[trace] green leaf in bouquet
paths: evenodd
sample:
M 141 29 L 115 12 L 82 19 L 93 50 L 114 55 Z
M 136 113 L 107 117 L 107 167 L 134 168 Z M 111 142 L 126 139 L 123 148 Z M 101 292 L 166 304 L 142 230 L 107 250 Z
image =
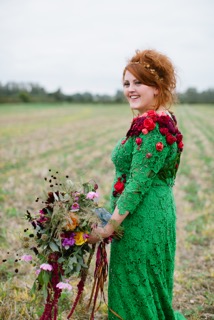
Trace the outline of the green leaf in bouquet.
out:
M 69 194 L 66 193 L 63 198 L 64 203 L 65 202 L 67 202 L 71 199 L 70 198 Z
M 61 263 L 67 260 L 64 259 L 66 258 L 61 257 L 57 260 L 59 262 L 57 263 Z
M 61 240 L 59 239 L 54 238 L 54 242 L 59 246 L 57 247 L 61 247 Z
M 77 264 L 76 268 L 76 272 L 79 273 L 81 269 L 81 264 Z
M 74 257 L 70 257 L 68 261 L 68 268 L 71 270 L 69 271 L 73 271 L 74 267 L 76 267 L 77 261 L 77 260 L 76 256 L 72 256 Z
M 71 256 L 73 257 L 69 257 L 69 264 L 68 262 L 69 266 L 73 266 L 72 267 L 74 266 L 72 265 L 77 263 L 77 257 L 75 256 Z
M 45 284 L 42 286 L 42 290 L 44 298 L 45 299 L 47 299 L 47 286 Z
M 60 251 L 58 246 L 57 246 L 55 242 L 51 241 L 49 244 L 49 246 L 53 252 L 59 252 Z
M 84 262 L 83 257 L 79 255 L 77 255 L 77 257 L 78 265 L 83 266 L 81 267 L 87 268 L 87 266 Z
M 36 281 L 34 281 L 33 285 L 30 291 L 30 294 L 33 295 L 35 294 L 37 288 Z
M 87 183 L 83 183 L 83 187 L 84 193 L 87 193 L 91 191 L 90 185 Z
M 47 288 L 47 286 L 50 280 L 50 274 L 51 276 L 50 272 L 42 271 L 42 272 L 43 286 L 44 284 Z
M 81 222 L 81 227 L 83 227 L 87 226 L 87 221 L 85 220 Z
M 40 285 L 43 286 L 44 284 L 47 285 L 47 283 L 48 283 L 50 279 L 49 275 L 45 270 L 41 270 L 38 276 L 38 278 L 37 278 Z

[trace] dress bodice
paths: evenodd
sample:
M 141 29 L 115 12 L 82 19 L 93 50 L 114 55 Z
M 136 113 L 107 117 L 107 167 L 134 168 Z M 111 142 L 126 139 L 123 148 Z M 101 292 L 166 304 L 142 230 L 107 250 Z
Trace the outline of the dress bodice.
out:
M 157 113 L 153 113 L 144 117 L 139 117 L 134 120 L 125 138 L 120 139 L 117 144 L 112 153 L 112 160 L 115 166 L 115 177 L 112 190 L 112 208 L 114 209 L 118 199 L 122 207 L 126 198 L 132 199 L 135 198 L 135 194 L 143 196 L 144 193 L 148 191 L 151 186 L 159 185 L 163 185 L 173 186 L 180 160 L 180 156 L 183 146 L 181 134 L 172 118 L 167 115 L 157 115 Z

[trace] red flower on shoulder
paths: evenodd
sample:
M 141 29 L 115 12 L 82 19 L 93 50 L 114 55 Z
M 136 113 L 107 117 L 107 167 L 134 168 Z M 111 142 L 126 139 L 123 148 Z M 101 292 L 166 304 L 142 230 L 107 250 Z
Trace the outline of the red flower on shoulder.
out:
M 180 142 L 181 142 L 183 137 L 182 134 L 178 133 L 176 136 L 178 144 Z
M 142 128 L 142 132 L 144 135 L 148 134 L 148 131 L 145 127 L 143 130 Z
M 149 131 L 152 131 L 155 127 L 156 125 L 154 121 L 152 121 L 154 120 L 150 118 L 146 118 L 143 123 L 144 127 L 145 128 Z
M 181 140 L 178 144 L 178 148 L 182 150 L 183 150 L 184 145 L 182 141 Z
M 176 143 L 177 138 L 176 140 L 176 137 L 172 136 L 174 135 L 168 134 L 166 136 L 166 140 L 169 145 L 172 145 L 175 141 Z
M 147 113 L 150 118 L 153 118 L 151 119 L 155 122 L 157 122 L 158 118 L 158 113 L 157 115 L 156 111 L 152 110 L 149 110 Z
M 168 128 L 159 128 L 160 133 L 163 135 L 167 135 L 169 131 Z
M 158 142 L 156 145 L 156 149 L 159 153 L 160 152 L 163 150 L 164 146 L 162 142 Z
M 149 110 L 148 112 L 147 110 L 147 115 L 151 117 L 155 116 L 158 114 L 153 110 Z

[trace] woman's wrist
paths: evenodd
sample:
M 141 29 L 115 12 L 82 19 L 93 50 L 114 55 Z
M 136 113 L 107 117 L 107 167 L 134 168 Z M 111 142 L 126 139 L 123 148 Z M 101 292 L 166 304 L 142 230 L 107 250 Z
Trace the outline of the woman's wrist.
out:
M 93 233 L 92 233 L 93 235 L 101 240 L 107 238 L 112 235 L 112 233 L 115 231 L 110 229 L 112 228 L 108 228 L 112 226 L 108 226 L 108 223 L 106 226 L 102 228 L 103 227 L 98 227 L 93 229 Z

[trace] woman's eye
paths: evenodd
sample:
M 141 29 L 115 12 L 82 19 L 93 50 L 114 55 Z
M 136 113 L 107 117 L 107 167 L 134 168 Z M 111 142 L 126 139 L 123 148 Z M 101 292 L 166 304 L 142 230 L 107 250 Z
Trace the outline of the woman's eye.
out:
M 137 85 L 141 85 L 141 82 L 139 81 L 135 81 L 136 86 Z
M 126 87 L 130 86 L 129 85 L 129 83 L 128 82 L 124 82 L 123 86 Z

